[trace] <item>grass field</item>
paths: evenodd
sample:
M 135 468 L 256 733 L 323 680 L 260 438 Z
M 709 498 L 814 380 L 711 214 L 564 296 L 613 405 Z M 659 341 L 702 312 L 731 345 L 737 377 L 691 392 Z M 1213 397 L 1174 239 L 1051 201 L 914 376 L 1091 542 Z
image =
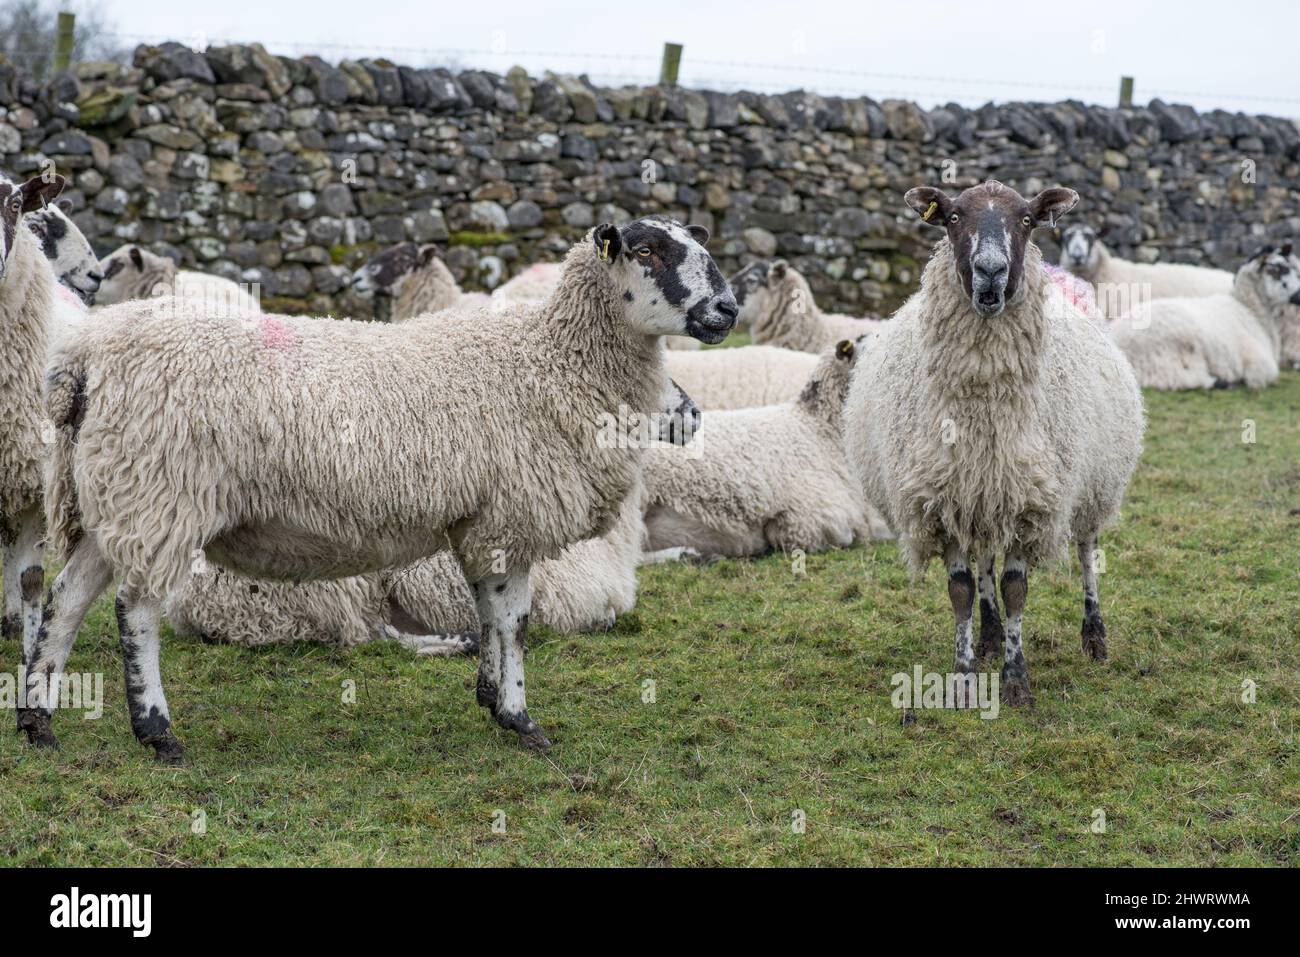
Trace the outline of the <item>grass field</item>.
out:
M 1103 538 L 1102 602 L 1111 637 L 1109 664 L 1086 661 L 1079 650 L 1080 593 L 1074 571 L 1054 568 L 1031 576 L 1025 645 L 1038 705 L 982 721 L 976 712 L 920 710 L 908 724 L 889 702 L 893 673 L 951 668 L 951 613 L 939 570 L 913 585 L 890 543 L 808 558 L 801 576 L 788 558 L 644 569 L 638 608 L 607 635 L 575 638 L 534 631 L 528 660 L 531 709 L 556 742 L 548 756 L 523 752 L 473 704 L 473 660 L 420 660 L 398 647 L 377 644 L 348 651 L 306 646 L 248 650 L 170 639 L 162 663 L 178 733 L 190 749 L 187 767 L 161 768 L 134 741 L 126 719 L 116 634 L 108 601 L 101 601 L 83 630 L 69 670 L 105 673 L 106 716 L 93 722 L 69 712 L 55 716 L 62 752 L 34 753 L 13 734 L 0 735 L 0 861 L 16 864 L 213 865 L 256 864 L 899 865 L 1291 865 L 1300 864 L 1300 771 L 1297 754 L 1300 677 L 1300 373 L 1263 393 L 1151 394 L 1148 445 L 1120 523 Z M 19 646 L 0 642 L 0 671 L 17 669 Z M 356 681 L 356 704 L 341 702 L 346 681 Z M 1244 419 L 1254 421 L 1255 443 L 1243 442 Z M 1257 687 L 1255 703 L 1242 702 L 1247 679 Z

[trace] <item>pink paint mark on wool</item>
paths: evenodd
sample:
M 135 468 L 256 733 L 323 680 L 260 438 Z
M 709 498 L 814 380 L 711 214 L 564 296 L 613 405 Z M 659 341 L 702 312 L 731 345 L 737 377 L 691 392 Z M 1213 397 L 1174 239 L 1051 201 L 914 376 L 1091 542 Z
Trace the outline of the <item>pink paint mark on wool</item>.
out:
M 1057 266 L 1044 263 L 1043 268 L 1051 279 L 1074 306 L 1092 317 L 1100 317 L 1093 288 L 1089 283 Z
M 280 319 L 276 317 L 263 314 L 259 320 L 263 341 L 266 346 L 278 352 L 287 353 L 294 351 L 299 343 L 293 329 Z
M 87 308 L 83 301 L 69 289 L 61 284 L 57 284 L 56 289 L 61 298 L 71 304 L 75 305 L 80 312 L 88 312 Z

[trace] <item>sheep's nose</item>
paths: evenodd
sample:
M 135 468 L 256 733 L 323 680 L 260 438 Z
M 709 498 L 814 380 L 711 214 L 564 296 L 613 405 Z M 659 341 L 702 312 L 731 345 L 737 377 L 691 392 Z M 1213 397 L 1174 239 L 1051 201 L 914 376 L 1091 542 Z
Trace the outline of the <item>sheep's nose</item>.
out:
M 101 283 L 104 277 L 102 273 L 93 271 L 88 273 L 88 278 L 92 281 L 96 283 Z
M 738 315 L 738 306 L 733 298 L 727 298 L 718 302 L 716 306 L 717 311 L 734 323 Z
M 1004 264 L 976 264 L 973 271 L 976 277 L 984 285 L 994 285 L 1005 282 L 1008 267 Z

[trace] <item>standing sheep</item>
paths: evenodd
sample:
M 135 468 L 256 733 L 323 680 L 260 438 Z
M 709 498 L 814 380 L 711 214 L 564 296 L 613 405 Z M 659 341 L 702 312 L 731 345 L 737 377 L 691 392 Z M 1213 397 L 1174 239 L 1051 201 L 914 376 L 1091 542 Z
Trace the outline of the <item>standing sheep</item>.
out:
M 520 307 L 465 319 L 446 313 L 399 325 L 261 316 L 215 319 L 193 300 L 139 301 L 106 311 L 78 337 L 52 352 L 46 403 L 58 433 L 45 494 L 52 538 L 68 562 L 47 596 L 31 671 L 35 679 L 18 720 L 33 744 L 55 746 L 42 679 L 60 675 L 80 624 L 93 599 L 118 576 L 117 613 L 127 672 L 128 707 L 136 737 L 165 761 L 180 758 L 159 673 L 159 622 L 162 600 L 186 580 L 196 554 L 246 575 L 291 580 L 334 578 L 408 565 L 450 546 L 462 566 L 483 625 L 476 699 L 528 747 L 550 746 L 526 708 L 523 659 L 532 566 L 610 527 L 640 474 L 641 442 L 611 442 L 604 421 L 655 411 L 666 390 L 659 336 L 683 333 L 716 343 L 735 325 L 735 301 L 705 248 L 706 229 L 641 219 L 622 229 L 603 223 L 569 251 L 560 288 L 539 308 Z
M 1288 304 L 1283 311 L 1281 325 L 1279 332 L 1280 364 L 1285 367 L 1300 371 L 1300 306 Z M 1300 256 L 1293 252 L 1290 258 L 1293 269 L 1300 273 Z
M 1073 225 L 1062 233 L 1059 266 L 1094 285 L 1098 307 L 1108 319 L 1130 310 L 1145 301 L 1162 298 L 1207 296 L 1232 293 L 1233 273 L 1222 270 L 1177 263 L 1141 264 L 1117 258 L 1110 254 L 1094 230 L 1087 225 Z
M 645 459 L 647 549 L 652 560 L 680 553 L 709 557 L 761 555 L 771 550 L 815 552 L 869 538 L 890 537 L 887 527 L 864 503 L 844 456 L 840 417 L 857 348 L 852 340 L 845 340 L 819 358 L 798 399 L 788 404 L 708 414 L 691 448 L 655 447 Z
M 93 304 L 102 279 L 99 262 L 91 245 L 79 228 L 68 217 L 65 209 L 66 201 L 61 200 L 34 211 L 24 219 L 26 224 L 39 241 L 42 251 L 50 262 L 59 283 L 74 293 L 85 307 Z
M 96 298 L 97 305 L 104 306 L 140 299 L 168 296 L 200 300 L 213 312 L 223 317 L 260 314 L 260 303 L 239 284 L 227 279 L 191 270 L 179 270 L 171 259 L 150 252 L 136 245 L 124 245 L 103 259 L 101 264 L 102 280 Z
M 737 348 L 667 353 L 666 366 L 669 375 L 702 409 L 723 411 L 787 403 L 796 400 L 818 363 L 818 357 L 809 353 L 771 346 L 743 346 Z
M 1242 383 L 1255 390 L 1274 383 L 1279 373 L 1280 335 L 1287 309 L 1300 305 L 1300 280 L 1289 244 L 1279 249 L 1267 246 L 1238 269 L 1232 293 L 1212 296 L 1156 299 L 1114 319 L 1110 331 L 1131 364 L 1141 386 L 1164 390 L 1209 389 Z
M 741 309 L 739 322 L 750 329 L 753 343 L 771 345 L 818 354 L 843 339 L 851 339 L 878 331 L 882 324 L 879 320 L 857 318 L 824 312 L 817 306 L 806 279 L 783 259 L 771 263 L 755 262 L 729 279 Z
M 1107 655 L 1094 560 L 1100 528 L 1116 514 L 1139 457 L 1144 420 L 1140 393 L 1127 362 L 1099 323 L 1081 312 L 1044 270 L 1030 233 L 1069 212 L 1079 197 L 1072 189 L 1050 188 L 1027 201 L 1015 191 L 991 180 L 951 198 L 936 188 L 912 188 L 905 200 L 929 224 L 946 230 L 923 273 L 920 289 L 900 308 L 856 369 L 844 416 L 848 454 L 870 502 L 884 513 L 916 575 L 937 555 L 945 560 L 956 625 L 955 672 L 970 675 L 977 669 L 971 618 L 978 569 L 981 617 L 979 654 L 993 654 L 1004 639 L 1001 691 L 1010 705 L 1033 703 L 1021 640 L 1029 570 L 1063 553 L 1068 539 L 1076 543 L 1084 575 L 1083 651 L 1099 660 Z M 1003 629 L 994 588 L 995 557 L 1005 553 L 1001 590 L 1007 618 Z
M 58 288 L 51 269 L 25 219 L 43 208 L 62 190 L 65 180 L 57 175 L 46 182 L 38 176 L 20 184 L 0 180 L 0 337 L 5 345 L 0 355 L 0 401 L 5 409 L 0 431 L 0 546 L 3 550 L 4 610 L 0 625 L 4 638 L 21 638 L 24 662 L 30 662 L 41 622 L 40 598 L 44 580 L 41 546 L 45 526 L 41 509 L 42 481 L 48 427 L 42 400 L 42 379 Z

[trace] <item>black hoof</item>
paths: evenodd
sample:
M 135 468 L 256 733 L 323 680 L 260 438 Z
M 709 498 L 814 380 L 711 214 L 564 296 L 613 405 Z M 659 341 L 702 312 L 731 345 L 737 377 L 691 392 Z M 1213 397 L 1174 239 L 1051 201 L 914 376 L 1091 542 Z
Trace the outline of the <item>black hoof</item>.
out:
M 529 717 L 527 710 L 516 714 L 499 714 L 495 716 L 498 723 L 504 728 L 515 731 L 518 735 L 519 743 L 526 748 L 541 751 L 547 750 L 553 745 L 540 726 Z
M 1081 631 L 1081 643 L 1083 652 L 1094 660 L 1103 661 L 1107 659 L 1108 655 L 1105 627 L 1100 615 L 1084 618 Z
M 1035 704 L 1030 689 L 1027 671 L 1023 665 L 1009 666 L 1004 664 L 1001 675 L 1000 696 L 1002 702 L 1011 707 L 1031 707 Z
M 498 695 L 497 685 L 488 681 L 480 674 L 476 687 L 476 699 L 479 706 L 494 711 L 497 703 Z
M 155 759 L 159 764 L 178 765 L 184 763 L 185 753 L 184 746 L 170 731 L 158 738 L 141 741 L 142 744 L 151 745 L 155 751 Z
M 37 709 L 23 708 L 17 711 L 17 722 L 19 730 L 26 733 L 29 744 L 37 748 L 55 750 L 59 747 L 58 741 L 51 731 L 51 716 Z

